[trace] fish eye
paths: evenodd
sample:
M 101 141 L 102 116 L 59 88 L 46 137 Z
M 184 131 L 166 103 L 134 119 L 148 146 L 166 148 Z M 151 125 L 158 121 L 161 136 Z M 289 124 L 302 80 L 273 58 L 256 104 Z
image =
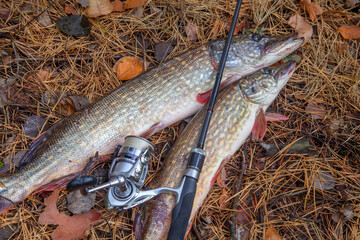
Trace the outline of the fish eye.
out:
M 262 86 L 261 87 L 265 89 L 268 88 L 268 85 L 264 83 L 260 85 Z
M 271 70 L 270 68 L 265 68 L 261 71 L 263 71 L 263 73 L 267 74 L 265 75 L 270 75 L 272 71 Z
M 250 93 L 253 94 L 255 94 L 257 91 L 255 87 L 251 87 L 250 89 Z
M 261 36 L 259 34 L 255 33 L 254 34 L 253 33 L 251 37 L 252 39 L 253 40 L 257 42 L 259 42 L 261 40 Z

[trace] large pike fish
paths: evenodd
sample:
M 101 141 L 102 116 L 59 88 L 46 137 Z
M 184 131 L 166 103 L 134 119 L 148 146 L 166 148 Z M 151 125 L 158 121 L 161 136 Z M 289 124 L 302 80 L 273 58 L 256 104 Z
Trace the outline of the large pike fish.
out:
M 147 72 L 141 75 L 134 80 L 125 84 L 109 95 L 80 112 L 76 113 L 60 122 L 50 135 L 45 133 L 43 138 L 36 140 L 22 162 L 26 165 L 15 174 L 0 177 L 0 195 L 18 203 L 32 193 L 67 181 L 82 171 L 87 164 L 89 159 L 97 152 L 101 155 L 113 152 L 116 146 L 123 143 L 125 137 L 129 135 L 148 136 L 168 126 L 197 112 L 208 100 L 225 41 L 219 40 L 208 44 L 186 53 L 166 63 L 159 68 Z M 259 69 L 272 64 L 294 51 L 302 44 L 303 40 L 291 36 L 271 37 L 253 34 L 234 37 L 224 72 L 222 86 L 227 85 L 236 80 Z M 0 198 L 0 213 L 9 208 L 12 204 L 4 198 Z
M 266 68 L 244 78 L 225 89 L 220 93 L 214 108 L 214 111 L 208 131 L 204 149 L 206 156 L 204 164 L 197 186 L 197 190 L 190 219 L 190 223 L 206 197 L 216 178 L 217 173 L 221 168 L 243 143 L 250 134 L 255 124 L 258 128 L 265 124 L 264 112 L 273 101 L 291 76 L 294 71 L 296 63 L 292 61 L 288 62 L 273 68 Z M 200 137 L 201 128 L 207 109 L 203 108 L 189 123 L 166 157 L 164 165 L 158 175 L 151 182 L 150 189 L 166 186 L 175 188 L 179 186 L 186 169 L 190 151 L 197 146 L 199 135 Z M 170 194 L 163 194 L 144 204 L 144 208 L 141 212 L 141 220 L 136 222 L 135 231 L 137 235 L 137 239 L 166 239 L 170 227 L 171 219 L 171 212 L 176 203 L 175 196 Z

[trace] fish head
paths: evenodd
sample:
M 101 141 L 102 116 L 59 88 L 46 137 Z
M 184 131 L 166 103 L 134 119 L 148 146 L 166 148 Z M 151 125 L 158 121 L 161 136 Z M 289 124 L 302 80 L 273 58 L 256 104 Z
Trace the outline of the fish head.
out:
M 248 71 L 253 72 L 270 65 L 285 57 L 300 47 L 303 42 L 303 38 L 296 38 L 295 34 L 284 36 L 268 36 L 255 33 L 251 34 L 234 36 L 231 43 L 227 60 L 226 61 L 226 69 L 227 73 L 241 75 L 243 71 Z M 223 49 L 225 45 L 225 41 L 217 41 L 210 44 L 210 51 L 213 57 L 213 60 L 217 65 L 220 61 Z
M 274 67 L 270 67 L 264 68 L 246 77 L 239 81 L 239 86 L 246 99 L 253 103 L 258 104 L 264 106 L 269 106 L 274 100 L 280 91 L 285 85 L 292 75 L 295 69 L 296 65 L 296 61 L 289 61 L 283 64 Z

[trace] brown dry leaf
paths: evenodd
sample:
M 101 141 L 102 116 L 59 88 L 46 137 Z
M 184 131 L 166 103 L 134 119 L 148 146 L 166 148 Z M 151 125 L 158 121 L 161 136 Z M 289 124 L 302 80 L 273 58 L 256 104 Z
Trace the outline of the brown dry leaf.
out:
M 322 8 L 315 3 L 311 2 L 311 0 L 301 0 L 300 3 L 301 7 L 307 11 L 310 17 L 311 21 L 312 21 L 316 20 L 316 16 L 319 15 L 321 15 L 323 12 Z
M 51 75 L 51 73 L 45 70 L 39 70 L 39 71 L 32 75 L 28 77 L 28 80 L 34 80 L 40 82 L 46 81 Z
M 279 234 L 276 230 L 272 224 L 271 224 L 268 229 L 267 229 L 265 233 L 265 238 L 263 239 L 268 240 L 281 240 L 281 238 Z
M 300 16 L 298 12 L 297 12 L 289 19 L 288 24 L 292 27 L 293 27 L 298 34 L 298 37 L 303 37 L 304 39 L 304 43 L 306 43 L 310 38 L 312 36 L 313 30 L 312 26 L 308 23 L 306 22 L 304 18 Z
M 122 1 L 116 0 L 112 2 L 111 3 L 113 7 L 113 12 L 121 12 L 125 11 L 125 5 Z
M 113 6 L 110 2 L 110 0 L 89 0 L 89 5 L 87 9 L 85 11 L 87 16 L 90 17 L 96 17 L 109 14 L 113 11 Z
M 50 17 L 49 16 L 47 11 L 45 11 L 39 16 L 38 17 L 38 22 L 44 27 L 46 27 L 52 25 L 52 21 Z
M 229 206 L 230 202 L 231 201 L 226 201 L 228 200 L 230 196 L 228 192 L 227 193 L 226 189 L 222 189 L 222 191 L 221 195 L 219 199 L 219 204 L 220 208 L 227 208 Z
M 222 168 L 217 178 L 217 183 L 220 187 L 225 188 L 226 186 L 226 176 L 227 176 L 225 168 Z
M 125 3 L 125 8 L 128 9 L 134 8 L 145 5 L 146 1 L 147 0 L 127 0 Z
M 4 20 L 5 21 L 7 20 L 10 14 L 10 10 L 6 8 L 0 8 L 0 19 Z
M 339 31 L 343 38 L 348 39 L 356 39 L 360 38 L 360 27 L 356 26 L 342 26 L 335 31 Z
M 78 215 L 69 216 L 59 212 L 56 206 L 56 202 L 59 195 L 60 189 L 56 189 L 49 197 L 44 200 L 47 206 L 44 211 L 40 216 L 38 222 L 43 225 L 48 224 L 54 224 L 60 226 L 53 232 L 51 236 L 53 240 L 63 240 L 78 239 L 83 238 L 86 230 L 92 225 L 96 224 L 102 215 L 95 210 L 94 210 Z
M 143 62 L 140 58 L 133 56 L 127 56 L 129 57 L 124 57 L 119 60 L 115 65 L 117 65 L 116 69 L 117 77 L 120 80 L 128 80 L 133 78 L 139 75 L 143 72 Z
M 65 4 L 65 13 L 73 15 L 78 15 L 78 12 L 69 4 Z
M 359 0 L 346 0 L 345 4 L 345 8 L 351 8 L 355 7 L 356 4 L 360 2 Z
M 324 105 L 320 104 L 316 104 L 312 102 L 311 102 L 306 106 L 305 111 L 309 114 L 311 114 L 312 118 L 316 120 L 317 119 L 324 119 L 324 116 L 325 118 L 327 112 Z
M 70 97 L 66 97 L 66 98 L 61 99 L 60 103 L 58 104 L 57 111 L 62 114 L 67 116 L 71 115 L 76 112 L 77 112 L 76 107 L 73 101 Z
M 185 26 L 185 30 L 187 35 L 189 39 L 189 40 L 194 41 L 198 39 L 198 35 L 199 27 L 194 24 L 190 22 Z

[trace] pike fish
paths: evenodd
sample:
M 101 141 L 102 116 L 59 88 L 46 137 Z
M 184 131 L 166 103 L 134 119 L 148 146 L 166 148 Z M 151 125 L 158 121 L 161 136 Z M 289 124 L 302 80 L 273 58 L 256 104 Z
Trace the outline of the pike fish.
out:
M 250 134 L 253 127 L 259 119 L 264 119 L 260 124 L 266 124 L 264 117 L 264 112 L 274 100 L 282 88 L 287 82 L 293 73 L 296 65 L 295 61 L 290 61 L 281 65 L 270 68 L 265 68 L 234 83 L 220 93 L 215 105 L 213 114 L 208 131 L 204 147 L 206 155 L 202 171 L 199 178 L 193 207 L 190 219 L 190 223 L 206 197 L 216 178 L 217 174 L 228 160 L 239 148 Z M 179 186 L 186 169 L 190 151 L 197 146 L 198 139 L 200 135 L 202 123 L 207 111 L 205 106 L 188 124 L 166 157 L 165 162 L 160 172 L 151 182 L 149 188 L 154 188 L 166 186 L 174 188 Z M 144 204 L 141 213 L 141 217 L 136 217 L 141 220 L 135 221 L 135 231 L 137 239 L 166 239 L 171 223 L 171 212 L 176 203 L 176 199 L 174 195 L 168 194 L 163 194 Z
M 70 180 L 83 170 L 91 157 L 97 153 L 101 155 L 112 153 L 117 145 L 122 143 L 127 135 L 148 136 L 168 126 L 197 112 L 208 100 L 225 41 L 219 40 L 190 51 L 166 63 L 160 67 L 147 72 L 132 80 L 99 101 L 65 119 L 54 128 L 51 133 L 46 133 L 39 139 L 35 140 L 22 161 L 23 167 L 15 174 L 0 177 L 0 195 L 9 199 L 16 203 L 20 202 L 33 193 L 45 189 L 49 190 L 55 186 Z M 272 64 L 296 50 L 304 40 L 289 36 L 274 37 L 251 34 L 250 35 L 234 36 L 223 76 L 222 86 L 227 85 L 239 78 Z M 0 213 L 13 206 L 8 200 L 0 197 Z

